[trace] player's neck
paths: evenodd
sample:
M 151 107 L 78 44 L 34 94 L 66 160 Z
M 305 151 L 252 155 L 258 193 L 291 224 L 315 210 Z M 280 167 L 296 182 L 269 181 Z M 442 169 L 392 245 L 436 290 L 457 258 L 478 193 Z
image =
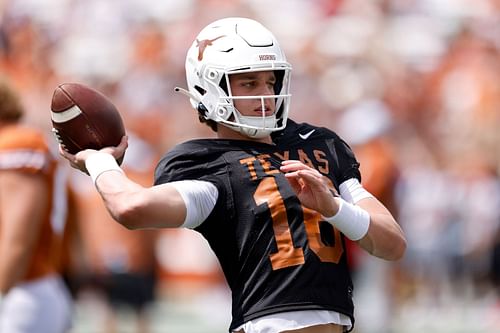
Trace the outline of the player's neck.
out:
M 236 131 L 231 129 L 224 126 L 218 126 L 217 137 L 217 138 L 224 139 L 244 140 L 257 142 L 269 144 L 273 144 L 273 142 L 270 135 L 268 135 L 262 138 L 252 138 L 244 135 Z

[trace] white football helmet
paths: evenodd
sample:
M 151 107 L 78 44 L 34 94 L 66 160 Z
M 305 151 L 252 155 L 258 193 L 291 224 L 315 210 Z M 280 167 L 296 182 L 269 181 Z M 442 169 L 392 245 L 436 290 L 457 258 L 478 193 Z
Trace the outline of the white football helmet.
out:
M 176 90 L 185 92 L 190 98 L 191 105 L 206 119 L 210 119 L 252 138 L 262 138 L 274 131 L 282 130 L 286 125 L 291 94 L 289 95 L 291 67 L 273 34 L 261 24 L 253 20 L 245 18 L 226 18 L 211 23 L 201 31 L 188 51 L 186 59 L 186 75 L 189 92 L 178 88 Z M 229 75 L 240 73 L 271 70 L 275 72 L 277 81 L 275 85 L 275 95 L 249 96 L 233 96 L 229 84 Z M 260 99 L 263 110 L 262 116 L 243 116 L 234 106 L 233 100 L 240 98 L 251 99 Z M 265 116 L 264 105 L 265 99 L 275 99 L 276 110 L 272 116 Z

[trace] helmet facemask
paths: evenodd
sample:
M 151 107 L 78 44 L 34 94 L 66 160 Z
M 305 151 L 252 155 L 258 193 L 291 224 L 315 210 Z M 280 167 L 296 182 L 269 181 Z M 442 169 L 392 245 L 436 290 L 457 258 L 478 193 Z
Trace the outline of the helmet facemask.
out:
M 233 95 L 230 85 L 226 84 L 230 81 L 230 76 L 234 74 L 253 72 L 248 70 L 236 70 L 225 74 L 219 85 L 220 91 L 218 106 L 218 122 L 237 131 L 246 136 L 253 138 L 262 138 L 270 134 L 275 131 L 282 130 L 286 126 L 289 104 L 291 95 L 288 93 L 289 89 L 289 71 L 281 70 L 275 70 L 276 82 L 274 85 L 274 95 L 264 95 L 242 96 Z M 258 100 L 261 106 L 262 116 L 253 116 L 243 115 L 236 107 L 234 102 L 238 100 Z M 266 115 L 266 100 L 272 100 L 274 107 L 274 112 L 270 115 Z

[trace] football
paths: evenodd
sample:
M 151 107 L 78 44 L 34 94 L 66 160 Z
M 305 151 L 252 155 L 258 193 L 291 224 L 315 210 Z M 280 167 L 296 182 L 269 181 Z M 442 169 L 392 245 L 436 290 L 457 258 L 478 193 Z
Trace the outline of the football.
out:
M 51 103 L 51 116 L 53 132 L 63 149 L 73 154 L 85 149 L 94 149 L 98 150 L 105 147 L 118 145 L 125 134 L 125 128 L 121 117 L 115 105 L 103 94 L 85 85 L 78 83 L 62 83 L 54 91 Z

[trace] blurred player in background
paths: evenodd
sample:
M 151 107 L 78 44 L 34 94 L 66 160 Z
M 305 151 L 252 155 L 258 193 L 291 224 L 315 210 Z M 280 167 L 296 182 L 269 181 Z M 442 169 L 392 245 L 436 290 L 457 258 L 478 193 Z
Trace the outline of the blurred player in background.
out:
M 152 230 L 131 231 L 113 222 L 100 198 L 92 186 L 83 175 L 73 175 L 71 185 L 76 195 L 76 209 L 78 225 L 78 235 L 74 242 L 81 245 L 76 247 L 77 255 L 81 260 L 78 264 L 73 266 L 73 272 L 79 291 L 85 292 L 101 301 L 104 306 L 105 318 L 103 325 L 103 332 L 110 333 L 119 332 L 120 322 L 120 315 L 129 309 L 135 314 L 136 333 L 145 333 L 150 332 L 148 316 L 148 308 L 155 299 L 157 274 L 156 269 L 155 245 L 157 232 Z M 150 184 L 154 169 L 154 164 L 157 160 L 156 154 L 147 142 L 132 134 L 130 129 L 127 134 L 133 138 L 122 165 L 131 179 L 144 186 Z
M 192 140 L 179 145 L 165 155 L 156 168 L 154 187 L 145 188 L 130 180 L 118 166 L 115 159 L 123 155 L 127 145 L 126 137 L 119 146 L 106 148 L 100 151 L 86 150 L 73 155 L 60 151 L 73 167 L 89 172 L 110 213 L 118 222 L 131 229 L 178 227 L 194 229 L 205 237 L 218 258 L 232 293 L 232 320 L 229 331 L 250 333 L 269 332 L 340 332 L 352 330 L 354 323 L 353 287 L 346 258 L 345 237 L 357 242 L 367 252 L 383 259 L 396 260 L 403 256 L 406 246 L 403 233 L 391 214 L 378 200 L 361 186 L 359 164 L 348 145 L 331 130 L 288 120 L 289 94 L 291 67 L 273 34 L 256 21 L 242 18 L 227 18 L 212 23 L 200 32 L 188 52 L 186 62 L 186 72 L 189 91 L 178 89 L 188 95 L 202 122 L 206 123 L 217 133 L 217 139 Z
M 5 81 L 0 81 L 0 308 L 0 333 L 60 333 L 69 331 L 72 308 L 70 295 L 59 274 L 64 223 L 56 219 L 65 217 L 57 210 L 64 208 L 56 197 L 61 188 L 57 182 L 57 164 L 48 147 L 43 135 L 39 131 L 19 124 L 24 112 L 17 95 Z

